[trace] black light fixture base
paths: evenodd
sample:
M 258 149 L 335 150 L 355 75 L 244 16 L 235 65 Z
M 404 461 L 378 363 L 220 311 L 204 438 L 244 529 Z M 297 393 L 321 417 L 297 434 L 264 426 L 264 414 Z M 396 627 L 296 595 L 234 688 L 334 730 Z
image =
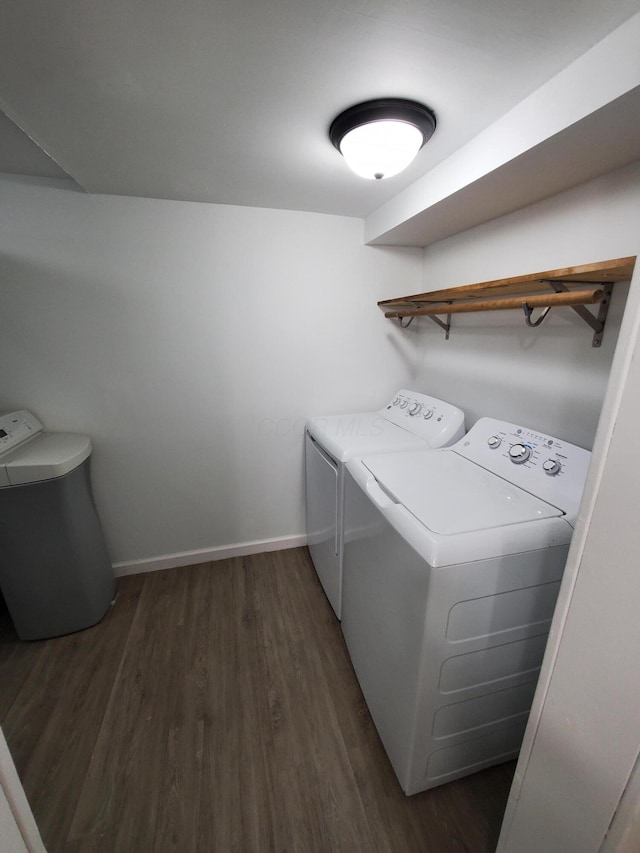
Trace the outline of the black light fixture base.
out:
M 334 119 L 329 128 L 329 138 L 339 152 L 342 140 L 347 133 L 359 126 L 377 121 L 390 120 L 402 121 L 414 126 L 422 133 L 423 139 L 422 146 L 429 140 L 436 128 L 436 117 L 434 112 L 428 107 L 418 102 L 406 99 L 396 98 L 381 98 L 360 103 L 345 110 Z

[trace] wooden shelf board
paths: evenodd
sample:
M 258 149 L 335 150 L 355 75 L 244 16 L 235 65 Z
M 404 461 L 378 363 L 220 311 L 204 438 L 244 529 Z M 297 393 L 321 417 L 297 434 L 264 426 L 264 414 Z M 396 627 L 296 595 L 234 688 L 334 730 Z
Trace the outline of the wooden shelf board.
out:
M 570 287 L 573 283 L 577 286 L 588 284 L 606 284 L 631 280 L 636 257 L 627 257 L 593 264 L 570 267 L 446 289 L 380 301 L 377 305 L 386 312 L 409 311 L 414 309 L 440 303 L 442 313 L 447 313 L 448 303 L 460 304 L 458 312 L 464 311 L 465 301 L 471 311 L 475 300 L 482 299 L 501 298 L 520 295 L 547 294 L 555 292 L 545 283 L 551 281 L 561 282 Z

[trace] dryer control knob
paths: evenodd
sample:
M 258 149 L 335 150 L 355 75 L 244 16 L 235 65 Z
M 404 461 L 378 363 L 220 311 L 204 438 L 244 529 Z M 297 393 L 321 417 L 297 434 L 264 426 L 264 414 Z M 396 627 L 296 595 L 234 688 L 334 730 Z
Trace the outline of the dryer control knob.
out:
M 425 409 L 423 413 L 423 418 L 426 419 L 430 419 L 433 415 L 433 410 L 429 409 Z
M 501 445 L 502 441 L 500 437 L 496 435 L 492 435 L 487 439 L 488 446 L 492 449 L 497 449 Z
M 556 459 L 548 458 L 543 464 L 543 469 L 548 476 L 553 476 L 559 473 L 562 467 L 560 461 Z
M 516 464 L 521 464 L 525 462 L 529 459 L 532 450 L 526 445 L 518 443 L 511 446 L 509 453 L 512 462 Z
M 418 415 L 421 410 L 423 405 L 417 402 L 414 402 L 411 406 L 409 410 L 409 415 L 413 416 Z

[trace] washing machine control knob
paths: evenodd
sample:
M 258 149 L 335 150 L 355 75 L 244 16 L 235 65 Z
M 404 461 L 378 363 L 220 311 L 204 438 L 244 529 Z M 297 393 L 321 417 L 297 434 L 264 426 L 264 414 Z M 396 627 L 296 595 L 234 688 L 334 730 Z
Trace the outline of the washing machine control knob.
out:
M 392 402 L 393 407 L 394 406 L 398 406 L 400 402 L 401 398 L 396 396 Z
M 414 416 L 420 413 L 422 406 L 423 405 L 417 402 L 415 402 L 410 406 L 409 411 L 409 415 Z
M 500 437 L 496 435 L 492 435 L 487 439 L 488 446 L 492 449 L 497 449 L 501 445 L 502 441 Z
M 553 476 L 559 473 L 562 467 L 562 466 L 559 460 L 550 458 L 543 463 L 543 469 L 548 476 Z
M 434 411 L 431 409 L 425 409 L 423 413 L 423 418 L 426 419 L 430 419 L 433 415 Z
M 516 464 L 521 464 L 525 462 L 530 458 L 531 450 L 528 446 L 518 443 L 511 446 L 509 453 L 512 462 Z
M 406 409 L 408 405 L 409 401 L 407 400 L 409 399 L 403 398 L 399 404 L 401 409 Z

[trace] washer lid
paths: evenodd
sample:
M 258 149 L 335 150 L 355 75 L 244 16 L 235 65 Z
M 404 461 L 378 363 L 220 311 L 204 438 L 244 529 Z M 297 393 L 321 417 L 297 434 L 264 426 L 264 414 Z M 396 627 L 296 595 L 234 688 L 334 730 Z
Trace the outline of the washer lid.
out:
M 397 503 L 401 504 L 429 530 L 442 535 L 453 535 L 562 516 L 561 510 L 537 498 L 448 449 L 399 453 L 369 457 L 361 460 L 379 484 Z
M 9 485 L 18 485 L 57 478 L 67 474 L 87 459 L 91 451 L 91 442 L 87 436 L 71 434 L 45 432 L 28 442 L 7 462 L 3 465 Z

